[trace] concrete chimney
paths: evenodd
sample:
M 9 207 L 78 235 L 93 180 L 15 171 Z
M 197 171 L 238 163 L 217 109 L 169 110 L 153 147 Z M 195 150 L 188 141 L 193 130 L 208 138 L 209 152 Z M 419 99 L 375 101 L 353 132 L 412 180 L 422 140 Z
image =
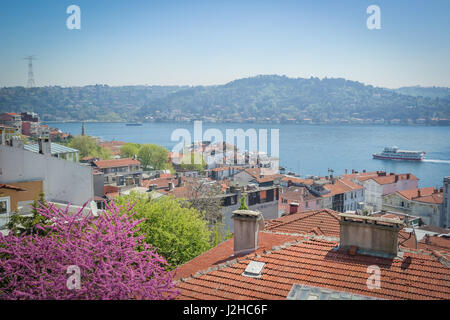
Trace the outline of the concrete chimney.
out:
M 293 202 L 289 204 L 289 214 L 292 214 L 297 213 L 299 205 L 299 203 Z
M 42 154 L 46 154 L 51 155 L 51 143 L 49 138 L 47 137 L 40 137 L 39 139 L 38 137 L 39 153 Z
M 11 143 L 12 147 L 20 148 L 23 149 L 24 147 L 24 140 L 19 136 L 13 136 L 11 139 Z
M 353 247 L 357 247 L 357 252 L 361 254 L 392 258 L 397 256 L 398 252 L 398 234 L 404 225 L 402 221 L 398 220 L 376 217 L 356 215 L 342 213 L 338 215 L 341 217 L 340 224 L 340 248 L 347 250 Z
M 235 210 L 232 217 L 234 221 L 234 254 L 235 256 L 247 254 L 254 251 L 258 248 L 258 232 L 264 229 L 264 220 L 260 212 L 256 211 L 246 210 Z

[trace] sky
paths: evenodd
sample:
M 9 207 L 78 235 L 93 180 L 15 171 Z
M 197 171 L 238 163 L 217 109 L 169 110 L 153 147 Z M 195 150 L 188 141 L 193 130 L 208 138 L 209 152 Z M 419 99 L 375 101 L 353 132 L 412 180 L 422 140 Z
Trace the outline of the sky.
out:
M 121 85 L 220 85 L 236 79 L 263 74 L 277 74 L 292 77 L 344 78 L 382 87 L 393 88 L 416 85 L 450 87 L 450 0 L 307 0 L 303 1 L 275 0 L 170 1 L 130 0 L 55 0 L 51 1 L 1 0 L 0 8 L 0 86 L 27 86 L 27 62 L 22 58 L 28 55 L 36 55 L 33 66 L 36 86 L 79 86 L 96 84 Z M 81 13 L 81 29 L 68 30 L 66 22 L 70 15 L 65 11 L 70 4 L 79 6 Z M 380 7 L 381 29 L 368 30 L 366 22 L 370 15 L 366 11 L 371 4 Z

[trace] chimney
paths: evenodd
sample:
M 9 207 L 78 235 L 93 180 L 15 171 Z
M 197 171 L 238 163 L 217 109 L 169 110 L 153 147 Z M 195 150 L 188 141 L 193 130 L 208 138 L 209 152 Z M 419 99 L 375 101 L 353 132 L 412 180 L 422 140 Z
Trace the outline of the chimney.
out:
M 366 169 L 363 169 L 363 173 L 366 173 Z
M 173 182 L 169 182 L 168 185 L 168 187 L 169 191 L 170 191 L 174 189 L 174 183 Z
M 38 137 L 39 153 L 42 154 L 46 154 L 50 155 L 51 153 L 51 143 L 48 137 L 40 137 L 39 139 Z
M 392 258 L 397 256 L 398 252 L 398 234 L 404 224 L 402 221 L 385 218 L 347 214 L 338 214 L 341 218 L 340 223 L 340 248 L 347 250 L 356 247 L 359 254 L 369 255 Z
M 150 184 L 148 187 L 148 191 L 153 191 L 156 187 L 158 185 L 154 184 Z
M 297 213 L 299 205 L 299 204 L 295 202 L 291 202 L 289 205 L 289 214 L 292 214 Z
M 240 255 L 247 254 L 254 251 L 258 248 L 258 233 L 264 229 L 264 220 L 260 212 L 256 211 L 246 210 L 234 210 L 232 218 L 234 221 L 234 255 L 236 256 Z
M 418 189 L 418 197 L 421 197 L 421 191 L 422 190 Z
M 406 176 L 408 181 L 410 178 L 410 174 L 408 173 Z
M 395 183 L 398 182 L 399 178 L 399 176 L 397 175 L 395 175 Z
M 11 146 L 14 147 L 22 149 L 24 148 L 24 140 L 19 136 L 16 135 L 11 138 Z

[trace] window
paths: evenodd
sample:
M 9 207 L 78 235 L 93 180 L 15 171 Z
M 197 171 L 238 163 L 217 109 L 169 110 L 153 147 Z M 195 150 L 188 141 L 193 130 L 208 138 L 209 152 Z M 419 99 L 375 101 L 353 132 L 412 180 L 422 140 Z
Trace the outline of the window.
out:
M 6 214 L 10 212 L 10 197 L 0 197 L 0 215 L 2 214 Z

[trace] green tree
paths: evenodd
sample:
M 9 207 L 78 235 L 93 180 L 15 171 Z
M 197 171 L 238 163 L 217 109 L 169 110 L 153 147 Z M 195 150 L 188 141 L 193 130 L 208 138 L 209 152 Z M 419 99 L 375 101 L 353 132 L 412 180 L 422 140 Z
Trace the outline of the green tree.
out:
M 38 198 L 33 201 L 31 215 L 24 216 L 17 214 L 13 214 L 8 224 L 7 223 L 7 228 L 13 231 L 17 235 L 24 233 L 29 235 L 30 234 L 46 235 L 48 232 L 48 230 L 37 227 L 39 225 L 49 224 L 46 218 L 39 213 L 37 209 L 42 207 L 42 206 L 47 208 L 49 207 L 44 197 L 44 193 L 41 192 Z
M 168 168 L 168 151 L 166 148 L 153 144 L 143 144 L 139 149 L 137 156 L 138 160 L 140 161 L 143 168 L 146 169 L 151 168 L 155 170 L 162 170 Z
M 70 147 L 74 148 L 80 151 L 80 158 L 82 158 L 90 155 L 98 149 L 98 146 L 96 142 L 93 138 L 89 136 L 85 136 L 77 135 L 70 141 L 69 146 Z
M 113 154 L 111 150 L 108 148 L 101 147 L 97 145 L 97 146 L 94 150 L 89 153 L 89 156 L 92 156 L 103 159 L 104 160 L 112 159 L 113 158 Z
M 123 195 L 116 198 L 115 203 L 123 206 L 125 212 L 126 205 L 136 203 L 132 211 L 137 213 L 134 216 L 135 219 L 146 219 L 139 224 L 140 230 L 139 232 L 144 235 L 146 243 L 151 244 L 157 248 L 157 252 L 165 258 L 173 268 L 190 260 L 211 248 L 210 241 L 211 233 L 208 229 L 202 213 L 195 209 L 186 207 L 183 202 L 170 197 L 165 197 L 157 199 L 152 199 L 146 194 L 139 194 L 132 191 L 130 195 Z
M 139 149 L 140 145 L 139 144 L 129 143 L 125 143 L 120 149 L 120 156 L 123 158 L 130 158 L 138 154 Z
M 192 152 L 184 155 L 183 156 L 181 160 L 181 164 L 179 166 L 181 170 L 198 171 L 202 171 L 206 169 L 207 165 L 202 154 L 197 152 L 197 153 Z
M 247 205 L 246 202 L 245 197 L 246 199 L 245 195 L 242 195 L 240 202 L 240 205 L 239 210 L 249 210 Z

